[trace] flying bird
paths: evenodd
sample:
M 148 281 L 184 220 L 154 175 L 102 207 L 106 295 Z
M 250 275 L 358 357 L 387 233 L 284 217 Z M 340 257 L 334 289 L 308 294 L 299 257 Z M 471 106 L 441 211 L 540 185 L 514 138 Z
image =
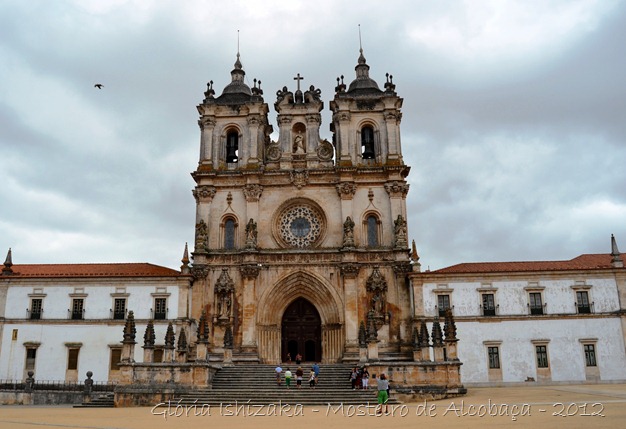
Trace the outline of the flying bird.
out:
M 98 83 L 93 86 L 96 88 L 101 89 L 103 88 L 103 84 Z

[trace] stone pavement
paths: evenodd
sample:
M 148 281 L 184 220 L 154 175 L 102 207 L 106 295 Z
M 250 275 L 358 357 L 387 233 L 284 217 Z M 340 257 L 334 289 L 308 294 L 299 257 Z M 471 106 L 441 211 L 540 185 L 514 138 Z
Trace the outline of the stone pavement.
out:
M 167 404 L 153 408 L 77 409 L 68 407 L 0 406 L 0 429 L 82 428 L 89 429 L 110 429 L 211 428 L 314 429 L 327 429 L 358 425 L 359 429 L 379 428 L 383 425 L 399 429 L 424 427 L 431 428 L 488 428 L 492 427 L 539 428 L 623 428 L 626 421 L 626 384 L 598 384 L 594 385 L 523 386 L 500 388 L 470 388 L 467 396 L 454 399 L 397 405 L 391 410 L 391 415 L 375 417 L 374 408 L 349 406 L 319 407 L 279 404 L 261 409 L 224 404 L 207 408 L 177 408 L 175 403 L 168 409 Z M 275 414 L 270 416 L 252 415 L 256 413 Z

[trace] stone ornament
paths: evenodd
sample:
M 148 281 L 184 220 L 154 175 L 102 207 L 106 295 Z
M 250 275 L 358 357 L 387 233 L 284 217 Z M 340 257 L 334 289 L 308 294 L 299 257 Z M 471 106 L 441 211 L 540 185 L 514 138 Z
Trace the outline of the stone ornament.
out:
M 309 174 L 307 170 L 294 170 L 290 171 L 290 179 L 291 183 L 297 187 L 299 189 L 308 184 L 309 178 Z
M 211 186 L 197 186 L 192 192 L 193 195 L 197 202 L 201 201 L 206 202 L 211 202 L 214 197 L 216 193 L 216 188 Z
M 279 161 L 282 155 L 282 151 L 278 143 L 274 142 L 272 142 L 267 145 L 266 154 L 266 156 L 268 161 Z
M 245 197 L 247 202 L 255 202 L 259 201 L 263 191 L 263 186 L 256 184 L 249 184 L 244 186 L 243 193 Z
M 405 197 L 408 193 L 410 185 L 404 182 L 393 181 L 385 184 L 385 189 L 391 197 Z
M 250 279 L 253 279 L 257 277 L 260 271 L 260 266 L 256 264 L 252 265 L 248 264 L 250 265 L 244 265 L 240 267 L 240 271 L 243 277 Z
M 378 267 L 375 267 L 372 273 L 369 277 L 366 283 L 366 289 L 368 293 L 370 306 L 370 310 L 377 323 L 377 328 L 384 323 L 386 314 L 386 299 L 387 283 L 385 278 L 379 270 Z
M 327 140 L 321 141 L 316 150 L 319 161 L 331 161 L 333 157 L 334 153 L 334 149 L 331 143 Z
M 354 196 L 356 192 L 357 186 L 354 182 L 342 182 L 338 184 L 335 186 L 339 196 L 343 199 L 352 199 Z

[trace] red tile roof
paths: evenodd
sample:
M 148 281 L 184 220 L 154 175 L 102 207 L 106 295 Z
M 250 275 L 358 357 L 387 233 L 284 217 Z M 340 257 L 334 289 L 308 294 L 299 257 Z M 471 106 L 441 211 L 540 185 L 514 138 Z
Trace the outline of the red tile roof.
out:
M 510 272 L 552 271 L 584 270 L 607 269 L 611 269 L 612 254 L 584 254 L 567 261 L 536 261 L 514 262 L 494 262 L 472 263 L 463 263 L 433 271 L 430 273 L 445 274 L 487 273 Z M 626 266 L 626 255 L 622 254 L 621 258 Z
M 38 277 L 173 277 L 181 275 L 180 272 L 169 268 L 147 263 L 94 263 L 92 264 L 18 264 L 12 265 L 13 276 L 37 278 Z

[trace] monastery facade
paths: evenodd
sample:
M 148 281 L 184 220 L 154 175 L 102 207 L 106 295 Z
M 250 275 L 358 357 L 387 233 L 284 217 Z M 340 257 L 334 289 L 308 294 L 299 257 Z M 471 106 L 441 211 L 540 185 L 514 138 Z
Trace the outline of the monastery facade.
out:
M 249 86 L 238 54 L 229 82 L 218 96 L 211 81 L 198 108 L 200 133 L 199 163 L 192 175 L 196 183 L 193 193 L 196 203 L 195 240 L 190 256 L 185 248 L 180 271 L 146 264 L 19 265 L 9 250 L 0 279 L 0 379 L 24 379 L 31 370 L 39 380 L 78 380 L 91 370 L 96 381 L 118 380 L 124 322 L 132 309 L 140 338 L 149 323 L 153 323 L 156 340 L 151 358 L 158 363 L 167 354 L 166 331 L 170 323 L 192 360 L 200 320 L 206 320 L 208 361 L 221 363 L 227 349 L 234 364 L 277 363 L 301 353 L 305 361 L 397 364 L 416 360 L 460 360 L 463 384 L 491 384 L 529 382 L 626 381 L 626 268 L 613 237 L 610 254 L 582 255 L 570 261 L 464 264 L 422 273 L 415 248 L 409 249 L 406 206 L 409 168 L 403 161 L 400 127 L 402 101 L 389 74 L 381 87 L 371 76 L 362 50 L 349 85 L 339 78 L 330 104 L 332 141 L 320 138 L 322 93 L 312 85 L 302 89 L 298 73 L 294 91 L 284 87 L 276 92 L 278 137 L 275 142 L 260 82 Z M 437 355 L 443 337 L 439 325 L 447 312 L 455 317 L 458 351 L 443 347 L 443 355 Z M 367 355 L 363 354 L 364 343 L 377 345 Z M 141 338 L 133 355 L 141 361 Z

